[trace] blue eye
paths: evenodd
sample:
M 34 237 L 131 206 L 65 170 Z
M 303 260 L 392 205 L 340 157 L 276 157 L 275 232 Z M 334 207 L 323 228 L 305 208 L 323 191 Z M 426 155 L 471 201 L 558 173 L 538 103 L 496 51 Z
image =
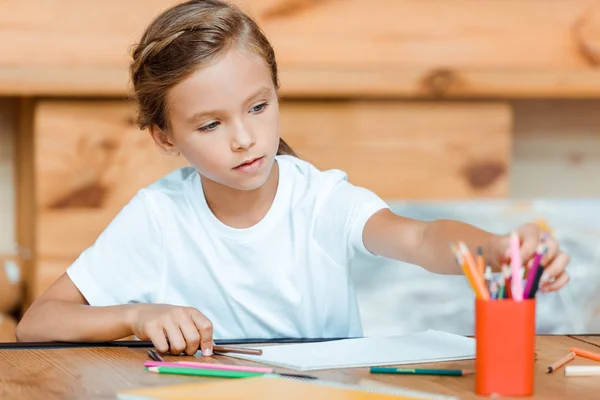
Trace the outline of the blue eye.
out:
M 251 108 L 250 111 L 255 114 L 261 113 L 261 112 L 265 110 L 268 104 L 269 103 L 261 103 Z
M 220 122 L 216 121 L 215 121 L 208 124 L 199 128 L 200 131 L 211 131 L 217 128 L 220 124 Z

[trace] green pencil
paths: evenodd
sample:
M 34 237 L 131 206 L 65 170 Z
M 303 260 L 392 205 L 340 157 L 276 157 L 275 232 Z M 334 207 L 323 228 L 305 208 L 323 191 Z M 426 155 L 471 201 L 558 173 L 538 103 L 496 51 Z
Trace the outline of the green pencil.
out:
M 230 370 L 213 370 L 197 368 L 161 366 L 160 366 L 158 367 L 151 367 L 147 368 L 148 371 L 163 374 L 189 375 L 209 377 L 232 378 L 246 378 L 266 375 L 264 372 L 254 372 Z
M 460 376 L 469 375 L 474 372 L 470 370 L 452 369 L 425 369 L 403 368 L 394 368 L 370 367 L 370 373 L 393 374 L 420 375 L 427 375 L 450 376 Z

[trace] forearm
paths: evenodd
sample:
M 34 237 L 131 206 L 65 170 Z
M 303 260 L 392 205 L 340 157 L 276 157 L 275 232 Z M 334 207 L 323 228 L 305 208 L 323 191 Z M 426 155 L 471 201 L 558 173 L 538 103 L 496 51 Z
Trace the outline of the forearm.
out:
M 366 247 L 375 254 L 418 265 L 432 272 L 443 274 L 462 274 L 462 268 L 458 265 L 450 247 L 450 243 L 464 242 L 472 252 L 476 252 L 478 246 L 482 246 L 484 259 L 493 266 L 497 267 L 490 260 L 497 258 L 490 254 L 491 244 L 498 236 L 459 221 L 447 220 L 441 220 L 426 222 L 401 217 L 388 210 L 383 210 L 373 215 L 368 221 L 363 232 L 363 241 Z
M 17 328 L 17 341 L 86 341 L 97 342 L 114 340 L 132 335 L 131 320 L 136 305 L 124 305 L 104 307 L 97 307 L 58 300 L 48 300 L 32 306 L 23 317 Z
M 474 256 L 478 247 L 482 247 L 484 260 L 496 270 L 498 266 L 492 261 L 494 258 L 490 253 L 491 246 L 490 245 L 497 236 L 493 234 L 468 224 L 452 220 L 436 220 L 425 224 L 422 235 L 421 242 L 415 254 L 418 259 L 417 264 L 433 272 L 444 274 L 458 274 L 462 273 L 462 269 L 457 263 L 453 254 L 450 250 L 450 243 L 458 244 L 461 241 L 465 243 Z

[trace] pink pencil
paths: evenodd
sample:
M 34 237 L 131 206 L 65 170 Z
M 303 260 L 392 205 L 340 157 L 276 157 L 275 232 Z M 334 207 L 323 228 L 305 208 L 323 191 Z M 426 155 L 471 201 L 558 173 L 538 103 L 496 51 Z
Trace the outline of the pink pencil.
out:
M 229 365 L 219 364 L 204 363 L 194 362 L 168 362 L 146 361 L 143 366 L 147 368 L 152 367 L 166 366 L 185 367 L 204 369 L 240 371 L 249 372 L 272 373 L 275 371 L 269 368 L 252 367 L 246 366 Z
M 511 232 L 509 245 L 510 251 L 511 265 L 512 273 L 511 286 L 511 290 L 512 296 L 515 301 L 523 301 L 523 286 L 520 271 L 522 264 L 520 253 L 520 245 L 519 238 L 516 232 Z

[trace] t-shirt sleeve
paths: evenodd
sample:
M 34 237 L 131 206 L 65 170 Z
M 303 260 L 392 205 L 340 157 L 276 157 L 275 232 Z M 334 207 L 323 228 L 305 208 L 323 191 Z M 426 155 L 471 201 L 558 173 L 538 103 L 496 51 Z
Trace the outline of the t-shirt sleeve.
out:
M 388 204 L 374 193 L 366 188 L 355 186 L 348 182 L 344 173 L 343 176 L 334 183 L 332 188 L 326 193 L 315 224 L 315 238 L 325 252 L 337 262 L 342 265 L 346 265 L 359 254 L 376 257 L 364 245 L 362 237 L 364 227 L 369 218 L 379 210 L 389 208 Z
M 141 302 L 153 302 L 159 290 L 163 263 L 161 234 L 156 217 L 152 212 L 149 204 L 143 193 L 139 193 L 125 206 L 100 235 L 92 246 L 85 250 L 67 270 L 67 274 L 91 306 L 105 306 Z

